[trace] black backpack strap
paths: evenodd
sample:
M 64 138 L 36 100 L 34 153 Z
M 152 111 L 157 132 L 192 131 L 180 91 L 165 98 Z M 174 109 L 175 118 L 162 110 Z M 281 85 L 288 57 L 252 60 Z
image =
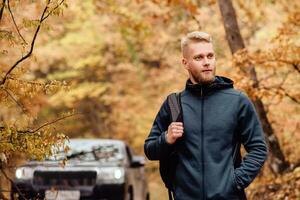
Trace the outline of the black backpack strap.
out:
M 173 93 L 169 95 L 167 99 L 170 111 L 170 115 L 172 123 L 173 122 L 183 122 L 181 100 L 181 93 Z M 175 200 L 174 195 L 174 191 L 172 191 L 172 188 L 169 184 L 168 191 L 169 200 Z
M 181 93 L 173 93 L 169 95 L 167 99 L 170 110 L 171 116 L 171 121 L 174 122 L 182 122 L 182 116 L 181 99 Z

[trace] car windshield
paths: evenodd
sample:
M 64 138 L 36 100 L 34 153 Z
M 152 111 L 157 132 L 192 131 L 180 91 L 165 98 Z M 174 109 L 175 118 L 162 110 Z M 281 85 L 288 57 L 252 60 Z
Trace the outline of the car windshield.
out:
M 123 153 L 121 149 L 122 149 L 120 144 L 105 141 L 97 141 L 75 140 L 71 140 L 65 144 L 69 147 L 69 151 L 65 152 L 64 151 L 60 151 L 56 154 L 46 159 L 49 160 L 62 160 L 66 158 L 69 160 L 91 161 L 110 162 L 118 162 L 124 159 Z

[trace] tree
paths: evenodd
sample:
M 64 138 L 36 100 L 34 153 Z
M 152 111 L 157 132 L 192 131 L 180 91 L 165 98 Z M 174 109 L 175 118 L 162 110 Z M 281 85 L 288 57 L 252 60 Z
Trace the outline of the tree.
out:
M 270 150 L 269 158 L 269 162 L 271 170 L 275 173 L 282 173 L 288 169 L 290 165 L 286 159 L 279 144 L 278 138 L 274 133 L 271 123 L 270 123 L 266 113 L 265 107 L 260 97 L 252 93 L 251 97 L 258 112 L 264 131 L 266 135 L 266 139 L 269 146 L 269 152 Z M 231 0 L 218 0 L 219 6 L 223 19 L 224 28 L 226 33 L 227 40 L 231 50 L 232 54 L 239 52 L 243 52 L 247 51 L 242 37 L 239 28 L 236 17 L 235 11 L 232 4 Z M 251 83 L 252 83 L 250 87 L 253 87 L 254 90 L 258 90 L 260 84 L 257 77 L 256 72 L 255 66 L 248 62 L 245 66 L 238 65 L 245 75 L 250 77 Z M 245 62 L 241 63 L 245 65 Z
M 6 171 L 6 167 L 14 165 L 14 154 L 21 154 L 27 158 L 40 160 L 47 156 L 51 155 L 62 146 L 64 146 L 64 142 L 67 137 L 61 133 L 57 133 L 54 129 L 53 124 L 72 115 L 65 114 L 60 118 L 37 125 L 36 121 L 40 108 L 46 105 L 44 97 L 48 95 L 52 94 L 64 87 L 64 83 L 53 81 L 46 83 L 33 80 L 27 80 L 22 77 L 27 74 L 24 72 L 25 66 L 21 66 L 25 61 L 29 61 L 32 56 L 36 41 L 40 31 L 45 25 L 45 20 L 52 15 L 61 13 L 61 5 L 66 5 L 64 1 L 48 0 L 44 3 L 40 4 L 43 8 L 38 20 L 23 19 L 22 28 L 27 27 L 28 31 L 33 29 L 33 31 L 30 43 L 26 41 L 27 37 L 24 37 L 22 32 L 13 12 L 13 8 L 16 8 L 18 4 L 25 6 L 30 2 L 23 2 L 7 0 L 3 0 L 0 6 L 0 20 L 1 24 L 0 28 L 1 58 L 6 58 L 9 56 L 17 60 L 12 64 L 1 63 L 0 82 L 0 104 L 1 108 L 0 115 L 0 177 L 3 177 L 13 183 Z M 16 56 L 21 48 L 21 56 Z M 5 180 L 1 178 L 1 182 Z

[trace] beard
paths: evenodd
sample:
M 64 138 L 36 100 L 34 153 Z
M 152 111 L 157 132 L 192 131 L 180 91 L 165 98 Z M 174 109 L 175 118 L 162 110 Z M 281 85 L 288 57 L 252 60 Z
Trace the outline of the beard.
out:
M 197 72 L 190 71 L 189 73 L 192 80 L 197 83 L 203 84 L 207 84 L 212 83 L 215 79 L 215 67 L 212 72 L 207 73 L 200 71 L 202 72 L 196 71 Z

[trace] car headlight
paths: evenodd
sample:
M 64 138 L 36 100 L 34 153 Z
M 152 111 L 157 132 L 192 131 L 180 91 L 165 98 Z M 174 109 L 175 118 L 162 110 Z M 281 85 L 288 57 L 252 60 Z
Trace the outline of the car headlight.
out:
M 15 173 L 16 178 L 19 179 L 30 179 L 34 176 L 33 175 L 34 170 L 32 168 L 24 167 L 20 167 L 22 168 L 17 168 L 16 172 Z
M 98 181 L 105 183 L 119 183 L 124 182 L 124 168 L 118 167 L 105 167 L 100 169 L 97 177 Z

